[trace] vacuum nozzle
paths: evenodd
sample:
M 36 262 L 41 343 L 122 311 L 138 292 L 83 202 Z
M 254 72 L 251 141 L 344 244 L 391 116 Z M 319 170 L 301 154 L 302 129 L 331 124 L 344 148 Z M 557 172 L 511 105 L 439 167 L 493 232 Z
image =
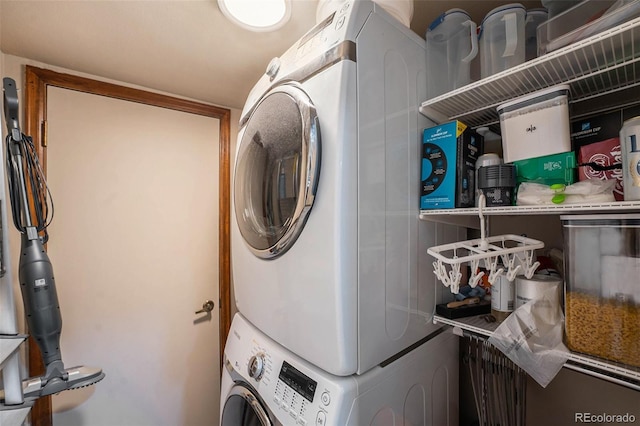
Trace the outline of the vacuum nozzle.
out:
M 90 386 L 102 380 L 106 376 L 100 368 L 77 366 L 58 372 L 52 373 L 53 377 L 48 377 L 48 375 L 26 379 L 22 383 L 23 396 L 27 400 L 33 400 L 45 396 L 59 393 L 63 391 L 77 389 Z M 4 400 L 4 391 L 0 390 L 0 401 Z M 54 370 L 48 368 L 47 374 L 50 370 Z

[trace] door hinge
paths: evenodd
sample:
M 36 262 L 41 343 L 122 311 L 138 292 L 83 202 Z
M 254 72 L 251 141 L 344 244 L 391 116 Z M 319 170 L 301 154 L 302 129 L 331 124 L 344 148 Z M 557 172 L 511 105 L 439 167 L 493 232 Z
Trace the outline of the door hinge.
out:
M 41 144 L 44 148 L 48 146 L 47 136 L 48 138 L 48 124 L 46 120 L 43 120 L 41 124 L 41 133 L 42 135 Z

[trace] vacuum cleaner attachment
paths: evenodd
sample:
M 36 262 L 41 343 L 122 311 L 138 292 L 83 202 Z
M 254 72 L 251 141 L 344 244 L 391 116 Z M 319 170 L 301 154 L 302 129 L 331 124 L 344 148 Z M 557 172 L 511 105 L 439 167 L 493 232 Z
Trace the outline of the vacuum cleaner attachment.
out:
M 9 78 L 3 78 L 5 118 L 8 130 L 7 142 L 7 176 L 14 224 L 21 233 L 21 252 L 19 264 L 19 281 L 30 334 L 34 337 L 41 352 L 46 370 L 44 376 L 27 379 L 22 382 L 24 398 L 36 398 L 91 385 L 103 379 L 105 375 L 100 368 L 91 368 L 82 366 L 65 369 L 60 352 L 60 336 L 62 328 L 62 321 L 52 265 L 44 248 L 48 236 L 46 229 L 53 217 L 53 203 L 32 139 L 21 132 L 18 123 L 18 101 L 15 81 Z M 0 400 L 5 396 L 0 392 Z

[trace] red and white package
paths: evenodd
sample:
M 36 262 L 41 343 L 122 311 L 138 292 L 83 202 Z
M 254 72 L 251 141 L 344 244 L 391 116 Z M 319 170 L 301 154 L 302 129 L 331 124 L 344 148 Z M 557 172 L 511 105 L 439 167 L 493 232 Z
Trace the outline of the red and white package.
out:
M 578 151 L 578 164 L 595 163 L 600 166 L 607 167 L 613 165 L 617 165 L 622 163 L 622 152 L 619 138 L 615 137 L 598 142 L 581 146 Z M 614 189 L 614 194 L 616 201 L 623 201 L 623 176 L 622 169 L 618 168 L 610 170 L 599 171 L 590 166 L 587 165 L 578 167 L 578 180 L 582 181 L 590 179 L 597 179 L 602 180 L 615 179 L 616 183 Z

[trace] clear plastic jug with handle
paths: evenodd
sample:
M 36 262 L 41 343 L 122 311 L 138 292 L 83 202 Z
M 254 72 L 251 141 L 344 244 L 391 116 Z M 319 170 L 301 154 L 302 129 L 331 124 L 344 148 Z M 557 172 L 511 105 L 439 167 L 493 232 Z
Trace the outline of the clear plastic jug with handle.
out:
M 470 63 L 476 56 L 478 52 L 477 35 L 477 26 L 463 9 L 450 9 L 442 14 L 431 23 L 426 33 L 427 73 L 427 98 L 432 98 L 470 83 Z
M 495 8 L 486 15 L 481 25 L 479 42 L 481 69 L 481 77 L 485 78 L 502 71 L 523 63 L 525 59 L 525 24 L 526 10 L 520 3 L 512 3 Z
M 525 24 L 525 61 L 533 59 L 538 56 L 537 27 L 548 20 L 548 13 L 545 9 L 539 8 L 527 10 Z

